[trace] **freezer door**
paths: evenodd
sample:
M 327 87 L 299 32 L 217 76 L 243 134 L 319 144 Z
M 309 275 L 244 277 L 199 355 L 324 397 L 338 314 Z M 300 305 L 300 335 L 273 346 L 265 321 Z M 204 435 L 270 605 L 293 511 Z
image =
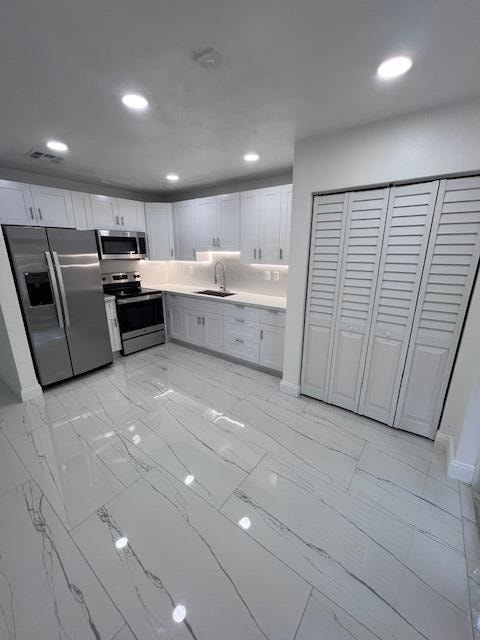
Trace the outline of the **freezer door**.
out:
M 62 310 L 56 302 L 59 298 L 58 288 L 52 264 L 46 261 L 50 254 L 45 229 L 37 227 L 5 226 L 4 232 L 14 274 L 21 307 L 39 382 L 43 386 L 71 377 L 73 373 L 63 323 Z
M 47 232 L 49 244 L 56 271 L 65 322 L 65 326 L 74 376 L 112 362 L 112 356 L 98 256 L 94 231 L 80 231 L 56 228 L 48 228 Z

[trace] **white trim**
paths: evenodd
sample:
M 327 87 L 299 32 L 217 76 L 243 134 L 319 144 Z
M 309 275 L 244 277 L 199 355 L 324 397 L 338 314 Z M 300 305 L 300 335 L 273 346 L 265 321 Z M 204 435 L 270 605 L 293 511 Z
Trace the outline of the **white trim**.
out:
M 462 462 L 454 458 L 454 451 L 453 440 L 451 436 L 438 431 L 435 440 L 435 445 L 437 448 L 446 452 L 447 462 L 447 476 L 467 484 L 472 485 L 476 470 L 474 466 Z
M 280 390 L 284 393 L 291 396 L 295 397 L 299 397 L 300 395 L 300 385 L 292 383 L 282 379 L 280 383 Z
M 41 386 L 37 384 L 30 387 L 21 389 L 20 393 L 22 401 L 26 401 L 42 396 L 43 392 Z

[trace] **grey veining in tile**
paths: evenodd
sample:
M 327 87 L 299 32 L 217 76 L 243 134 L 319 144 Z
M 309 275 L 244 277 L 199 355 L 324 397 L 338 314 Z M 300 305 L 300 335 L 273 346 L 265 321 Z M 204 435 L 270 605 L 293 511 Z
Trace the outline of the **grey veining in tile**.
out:
M 251 523 L 248 533 L 303 576 L 321 593 L 349 612 L 372 632 L 380 637 L 451 639 L 464 636 L 468 626 L 468 601 L 465 578 L 465 566 L 463 554 L 440 543 L 414 528 L 393 519 L 364 502 L 346 494 L 342 489 L 327 483 L 305 465 L 296 461 L 277 460 L 272 456 L 266 456 L 222 508 L 234 523 L 247 516 Z M 424 602 L 428 603 L 432 616 L 424 616 Z
M 124 625 L 124 621 L 103 589 L 54 513 L 44 495 L 33 481 L 28 481 L 0 499 L 0 638 L 7 640 L 49 640 L 55 638 L 63 639 L 94 640 L 111 637 Z
M 260 638 L 291 639 L 304 608 L 310 589 L 308 585 L 245 534 L 185 487 L 159 470 L 155 469 L 77 527 L 73 534 L 80 547 L 124 615 L 135 634 L 144 640 L 162 635 L 173 638 L 206 638 L 212 640 Z M 173 613 L 178 604 L 186 608 L 186 618 L 178 624 L 173 620 Z M 115 548 L 115 542 L 122 537 L 128 538 L 128 544 L 122 549 Z
M 18 458 L 4 434 L 0 431 L 0 496 L 6 493 L 23 482 L 28 478 L 28 475 L 19 458 Z
M 152 640 L 160 637 L 205 640 L 470 640 L 480 617 L 480 545 L 468 491 L 446 476 L 446 458 L 426 440 L 308 398 L 291 398 L 280 393 L 278 377 L 171 343 L 115 360 L 114 365 L 49 388 L 37 402 L 18 403 L 0 390 L 0 492 L 0 572 L 0 637 L 9 640 Z

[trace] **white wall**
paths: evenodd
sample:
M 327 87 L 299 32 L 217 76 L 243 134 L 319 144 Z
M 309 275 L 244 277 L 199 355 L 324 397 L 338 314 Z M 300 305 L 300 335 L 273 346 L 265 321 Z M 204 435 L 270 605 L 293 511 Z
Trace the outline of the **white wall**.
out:
M 429 178 L 448 174 L 480 173 L 480 99 L 458 105 L 421 112 L 408 116 L 314 138 L 298 141 L 295 146 L 293 184 L 292 225 L 290 250 L 284 367 L 282 387 L 286 392 L 299 392 L 308 261 L 308 251 L 311 221 L 312 193 L 321 191 L 346 190 L 350 188 Z M 471 377 L 480 376 L 480 358 L 477 358 Z
M 24 326 L 4 239 L 3 235 L 0 231 L 0 377 L 9 386 L 19 399 L 27 400 L 42 394 L 42 390 L 37 380 Z
M 457 357 L 439 430 L 436 439 L 438 444 L 447 451 L 449 475 L 465 482 L 472 482 L 477 464 L 480 451 L 480 279 L 478 277 L 472 296 Z

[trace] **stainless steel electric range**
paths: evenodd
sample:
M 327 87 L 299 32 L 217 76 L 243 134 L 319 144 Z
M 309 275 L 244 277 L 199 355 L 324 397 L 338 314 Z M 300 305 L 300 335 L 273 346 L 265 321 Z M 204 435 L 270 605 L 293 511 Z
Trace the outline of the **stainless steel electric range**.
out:
M 140 272 L 122 272 L 102 276 L 104 294 L 114 295 L 116 299 L 117 313 L 122 345 L 122 355 L 127 355 L 146 348 L 165 343 L 165 330 L 163 306 L 162 291 L 154 289 L 142 288 Z

